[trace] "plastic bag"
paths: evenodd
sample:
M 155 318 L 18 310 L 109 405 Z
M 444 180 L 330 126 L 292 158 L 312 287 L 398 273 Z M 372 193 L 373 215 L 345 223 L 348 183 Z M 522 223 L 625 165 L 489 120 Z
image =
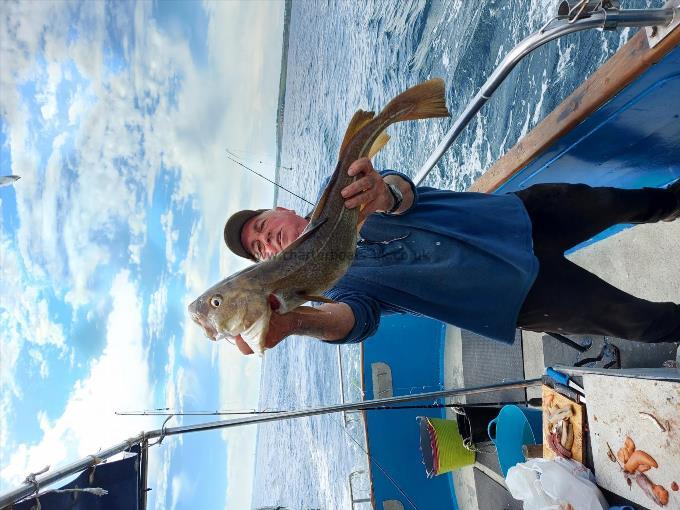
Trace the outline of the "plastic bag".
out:
M 607 510 L 609 507 L 601 492 L 594 482 L 594 478 L 590 470 L 578 462 L 568 459 L 558 458 L 554 460 L 540 459 L 531 459 L 524 463 L 518 464 L 510 469 L 506 477 L 507 487 L 514 498 L 523 501 L 525 510 L 566 510 L 570 504 L 573 509 L 582 510 Z

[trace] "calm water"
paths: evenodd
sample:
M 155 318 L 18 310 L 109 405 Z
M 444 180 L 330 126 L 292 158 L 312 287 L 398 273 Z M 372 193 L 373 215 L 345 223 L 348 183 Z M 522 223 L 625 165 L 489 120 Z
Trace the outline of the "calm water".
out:
M 402 1 L 378 0 L 329 2 L 294 2 L 291 19 L 281 163 L 294 170 L 281 170 L 280 183 L 313 201 L 323 178 L 332 171 L 347 122 L 357 109 L 381 109 L 391 98 L 411 85 L 432 77 L 444 77 L 447 87 L 447 102 L 454 119 L 508 51 L 522 39 L 539 29 L 556 11 L 557 1 L 497 0 Z M 519 65 L 428 177 L 429 185 L 459 190 L 465 188 L 570 93 L 633 34 L 626 30 L 610 33 L 595 31 L 572 35 L 540 49 Z M 280 505 L 295 509 L 350 509 L 349 473 L 367 468 L 366 454 L 344 432 L 341 416 L 335 415 L 262 425 L 259 429 L 253 506 Z M 265 356 L 261 392 L 261 408 L 297 408 L 339 403 L 341 398 L 336 348 L 311 339 L 291 338 Z M 450 119 L 413 122 L 390 127 L 391 141 L 374 162 L 377 168 L 394 168 L 413 176 L 449 128 Z M 349 398 L 359 399 L 358 347 L 342 347 Z M 306 213 L 308 205 L 282 191 L 279 195 L 279 204 Z M 663 2 L 623 1 L 623 8 L 659 7 Z M 350 427 L 348 433 L 360 439 L 362 427 Z

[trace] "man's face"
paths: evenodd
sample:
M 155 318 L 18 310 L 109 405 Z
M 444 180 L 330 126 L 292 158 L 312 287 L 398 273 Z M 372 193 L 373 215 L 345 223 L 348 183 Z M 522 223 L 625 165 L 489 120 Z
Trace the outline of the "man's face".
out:
M 281 207 L 275 209 L 267 210 L 252 218 L 244 225 L 241 234 L 241 241 L 244 247 L 258 260 L 265 260 L 278 253 L 284 249 L 297 239 L 309 222 L 292 211 Z

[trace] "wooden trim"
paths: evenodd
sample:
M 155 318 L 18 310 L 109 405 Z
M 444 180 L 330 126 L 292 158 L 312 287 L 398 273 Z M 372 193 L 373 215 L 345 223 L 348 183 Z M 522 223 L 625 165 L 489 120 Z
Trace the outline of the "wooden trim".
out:
M 492 192 L 508 180 L 516 173 L 527 165 L 562 136 L 568 132 L 617 94 L 647 69 L 660 60 L 680 42 L 680 28 L 676 28 L 658 45 L 650 49 L 644 28 L 640 30 L 625 45 L 583 83 L 565 100 L 472 184 L 468 191 Z

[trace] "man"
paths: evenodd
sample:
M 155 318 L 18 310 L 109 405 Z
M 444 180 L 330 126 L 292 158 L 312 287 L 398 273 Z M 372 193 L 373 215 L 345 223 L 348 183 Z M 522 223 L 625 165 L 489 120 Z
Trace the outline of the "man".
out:
M 505 343 L 513 343 L 515 327 L 534 331 L 573 334 L 599 334 L 649 342 L 680 341 L 680 305 L 673 303 L 653 303 L 627 294 L 567 260 L 563 252 L 615 224 L 671 221 L 680 216 L 680 180 L 666 189 L 628 190 L 565 184 L 541 184 L 519 192 L 500 195 L 456 192 L 415 186 L 407 176 L 394 171 L 376 172 L 368 159 L 360 159 L 347 170 L 358 179 L 341 192 L 349 209 L 363 205 L 359 220 L 366 218 L 352 266 L 336 286 L 325 293 L 336 302 L 319 305 L 326 314 L 272 314 L 266 345 L 271 348 L 291 334 L 307 335 L 331 342 L 359 342 L 376 332 L 381 314 L 406 313 L 429 316 Z M 241 211 L 231 216 L 224 227 L 225 244 L 237 255 L 259 262 L 285 249 L 304 229 L 308 220 L 282 207 L 270 210 Z M 237 347 L 245 354 L 253 353 L 242 339 L 236 338 Z

